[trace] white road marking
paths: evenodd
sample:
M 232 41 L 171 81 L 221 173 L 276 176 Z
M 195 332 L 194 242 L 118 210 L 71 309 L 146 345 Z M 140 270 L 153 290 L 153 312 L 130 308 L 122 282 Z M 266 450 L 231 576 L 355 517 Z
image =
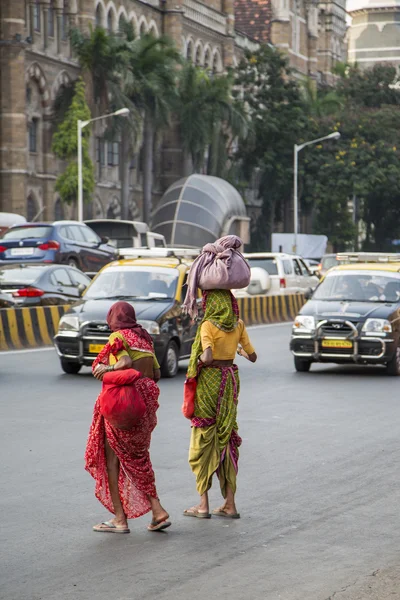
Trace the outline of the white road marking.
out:
M 43 348 L 38 348 L 26 349 L 18 350 L 6 351 L 0 352 L 0 356 L 4 354 L 6 355 L 21 354 L 29 353 L 34 352 L 38 352 L 55 351 L 55 347 L 45 347 Z

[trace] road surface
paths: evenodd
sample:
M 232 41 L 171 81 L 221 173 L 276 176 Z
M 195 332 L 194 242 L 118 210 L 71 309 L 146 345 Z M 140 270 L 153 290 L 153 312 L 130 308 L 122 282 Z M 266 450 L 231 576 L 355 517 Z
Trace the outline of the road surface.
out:
M 153 534 L 146 531 L 149 516 L 130 522 L 131 535 L 119 536 L 92 533 L 91 526 L 109 516 L 93 495 L 93 479 L 83 470 L 83 455 L 93 405 L 100 386 L 87 369 L 77 376 L 62 375 L 54 350 L 0 354 L 1 451 L 2 463 L 1 493 L 0 600 L 190 600 L 325 600 L 342 594 L 377 571 L 398 564 L 400 552 L 400 379 L 387 377 L 382 369 L 315 365 L 309 374 L 295 374 L 288 348 L 290 325 L 253 328 L 250 333 L 261 359 L 254 366 L 240 358 L 242 385 L 239 422 L 243 443 L 240 462 L 238 505 L 243 519 L 229 523 L 219 518 L 204 521 L 182 517 L 183 510 L 196 502 L 194 479 L 186 461 L 190 427 L 180 414 L 184 368 L 176 379 L 161 381 L 161 403 L 158 426 L 153 437 L 152 455 L 161 500 L 170 512 L 173 525 L 166 533 Z M 220 503 L 217 483 L 211 491 L 212 507 Z

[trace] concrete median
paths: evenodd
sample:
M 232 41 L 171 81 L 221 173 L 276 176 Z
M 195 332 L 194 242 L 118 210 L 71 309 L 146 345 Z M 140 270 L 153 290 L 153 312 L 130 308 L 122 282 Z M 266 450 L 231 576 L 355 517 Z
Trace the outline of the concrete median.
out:
M 0 351 L 18 350 L 52 345 L 54 336 L 57 330 L 59 321 L 62 315 L 68 310 L 69 306 L 47 306 L 41 307 L 0 309 Z M 285 322 L 293 320 L 305 301 L 304 296 L 300 294 L 292 295 L 270 296 L 257 296 L 238 299 L 239 307 L 241 316 L 247 325 L 252 325 Z

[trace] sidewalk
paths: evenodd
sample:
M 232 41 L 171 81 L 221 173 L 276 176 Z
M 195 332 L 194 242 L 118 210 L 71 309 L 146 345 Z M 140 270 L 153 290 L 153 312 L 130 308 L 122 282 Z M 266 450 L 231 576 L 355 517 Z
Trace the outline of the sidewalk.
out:
M 339 590 L 333 591 L 331 595 L 323 600 L 400 600 L 400 566 L 395 566 L 376 571 L 365 577 L 361 578 L 345 587 Z

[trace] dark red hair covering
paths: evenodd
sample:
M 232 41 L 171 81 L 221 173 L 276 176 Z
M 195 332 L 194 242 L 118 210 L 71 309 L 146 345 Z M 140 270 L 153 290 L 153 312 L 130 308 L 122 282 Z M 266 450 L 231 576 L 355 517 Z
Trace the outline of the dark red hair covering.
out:
M 107 322 L 112 332 L 114 332 L 125 329 L 133 330 L 138 336 L 143 338 L 152 344 L 153 342 L 151 335 L 136 321 L 136 314 L 134 308 L 130 303 L 122 301 L 118 301 L 111 306 L 107 315 Z

